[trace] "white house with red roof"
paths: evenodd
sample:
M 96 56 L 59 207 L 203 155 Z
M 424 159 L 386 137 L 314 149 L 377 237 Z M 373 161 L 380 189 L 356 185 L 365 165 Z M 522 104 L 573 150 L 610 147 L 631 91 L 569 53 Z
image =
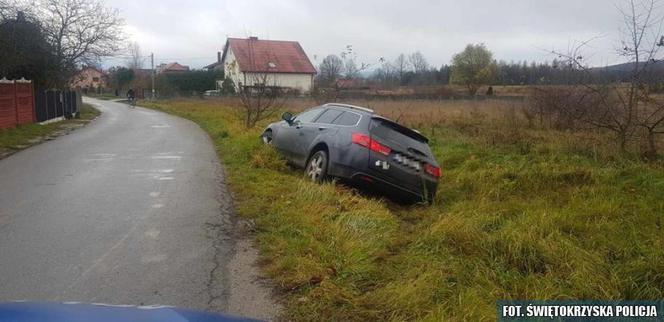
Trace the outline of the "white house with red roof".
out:
M 176 62 L 171 62 L 173 63 L 165 63 L 161 64 L 156 67 L 156 72 L 157 74 L 168 73 L 182 73 L 187 72 L 190 70 L 189 66 L 182 65 Z
M 69 85 L 73 88 L 84 88 L 91 89 L 102 88 L 106 87 L 107 83 L 107 75 L 101 70 L 94 67 L 83 67 L 71 80 Z
M 262 85 L 298 89 L 304 92 L 309 92 L 313 89 L 314 77 L 317 72 L 303 49 L 297 41 L 260 40 L 256 37 L 251 37 L 247 39 L 229 38 L 226 43 L 221 60 L 225 75 L 233 80 L 238 89 L 242 86 L 251 86 Z

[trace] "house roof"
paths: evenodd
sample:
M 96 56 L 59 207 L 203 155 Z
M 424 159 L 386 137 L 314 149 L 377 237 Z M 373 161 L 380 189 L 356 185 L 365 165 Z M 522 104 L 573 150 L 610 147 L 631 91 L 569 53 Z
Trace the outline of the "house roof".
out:
M 248 39 L 228 38 L 224 51 L 222 61 L 225 61 L 229 48 L 233 53 L 238 63 L 241 72 L 282 73 L 316 74 L 316 70 L 298 42 L 294 41 L 260 40 L 254 37 Z
M 164 71 L 188 71 L 190 67 L 182 65 L 176 62 L 172 62 L 174 63 L 165 64 L 161 69 Z
M 102 75 L 106 75 L 106 73 L 104 71 L 92 66 L 87 66 L 83 68 L 78 72 L 81 73 L 87 70 L 91 70 L 96 72 Z
M 217 62 L 213 63 L 202 68 L 207 69 L 212 69 L 222 64 L 221 62 Z

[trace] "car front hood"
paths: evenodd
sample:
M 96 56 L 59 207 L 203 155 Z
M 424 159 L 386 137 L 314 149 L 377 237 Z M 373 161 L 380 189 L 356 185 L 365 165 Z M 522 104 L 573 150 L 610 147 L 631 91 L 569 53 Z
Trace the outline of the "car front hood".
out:
M 85 322 L 89 321 L 104 322 L 119 322 L 128 321 L 155 322 L 159 321 L 168 322 L 224 322 L 247 321 L 258 321 L 250 319 L 237 317 L 228 315 L 180 309 L 163 306 L 135 306 L 96 304 L 85 304 L 73 302 L 65 303 L 6 302 L 0 304 L 0 322 L 40 322 L 44 321 L 57 322 Z

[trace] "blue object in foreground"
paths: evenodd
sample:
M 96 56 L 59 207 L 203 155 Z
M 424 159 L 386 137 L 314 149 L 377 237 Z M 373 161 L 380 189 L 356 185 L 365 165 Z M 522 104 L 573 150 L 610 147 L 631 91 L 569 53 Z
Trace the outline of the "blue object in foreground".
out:
M 256 320 L 231 316 L 229 315 L 180 309 L 163 306 L 131 306 L 96 304 L 68 303 L 45 303 L 23 302 L 0 303 L 0 322 L 41 322 L 45 321 L 56 322 L 119 322 L 129 321 L 152 322 L 221 322 L 252 321 Z

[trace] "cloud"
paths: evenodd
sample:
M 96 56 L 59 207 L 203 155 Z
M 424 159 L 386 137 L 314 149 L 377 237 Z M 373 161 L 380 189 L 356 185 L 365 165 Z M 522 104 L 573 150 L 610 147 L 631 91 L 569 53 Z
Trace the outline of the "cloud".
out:
M 485 43 L 494 53 L 496 58 L 508 61 L 542 61 L 551 59 L 546 50 L 566 50 L 571 44 L 597 36 L 602 36 L 593 42 L 593 64 L 615 63 L 617 59 L 612 50 L 618 38 L 621 18 L 615 4 L 604 0 L 568 0 L 458 1 L 448 0 L 374 1 L 340 0 L 329 2 L 298 0 L 264 1 L 253 0 L 233 1 L 208 0 L 183 2 L 178 0 L 145 1 L 115 0 L 110 4 L 119 8 L 127 23 L 127 30 L 134 40 L 139 42 L 145 53 L 154 52 L 158 60 L 178 61 L 198 68 L 214 61 L 227 36 L 246 37 L 251 35 L 266 39 L 299 40 L 311 58 L 340 52 L 348 45 L 352 45 L 363 62 L 372 63 L 383 57 L 391 59 L 402 53 L 421 51 L 434 66 L 449 63 L 453 54 L 460 51 L 469 43 Z

